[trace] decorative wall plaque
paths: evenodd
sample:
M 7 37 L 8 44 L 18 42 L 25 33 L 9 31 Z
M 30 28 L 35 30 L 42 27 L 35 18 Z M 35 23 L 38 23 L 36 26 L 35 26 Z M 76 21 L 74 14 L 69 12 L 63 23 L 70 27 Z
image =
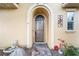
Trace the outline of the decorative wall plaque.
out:
M 63 16 L 62 15 L 58 15 L 58 27 L 63 27 Z

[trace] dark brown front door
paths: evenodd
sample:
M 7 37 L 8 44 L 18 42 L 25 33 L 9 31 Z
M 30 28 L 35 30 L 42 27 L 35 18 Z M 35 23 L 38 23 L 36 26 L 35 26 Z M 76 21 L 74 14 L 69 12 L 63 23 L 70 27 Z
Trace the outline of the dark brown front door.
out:
M 35 22 L 35 42 L 44 42 L 44 17 L 42 15 L 38 15 L 37 17 L 36 15 Z

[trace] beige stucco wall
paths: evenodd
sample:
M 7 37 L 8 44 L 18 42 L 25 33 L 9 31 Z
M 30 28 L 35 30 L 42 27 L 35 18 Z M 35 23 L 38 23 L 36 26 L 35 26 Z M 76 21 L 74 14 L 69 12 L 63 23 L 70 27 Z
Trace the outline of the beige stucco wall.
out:
M 65 42 L 71 45 L 73 45 L 77 47 L 79 47 L 79 23 L 78 25 L 79 21 L 78 19 L 79 19 L 78 15 L 79 17 L 79 10 L 78 9 L 74 9 L 75 12 L 75 16 L 74 23 L 75 21 L 74 25 L 74 29 L 76 29 L 72 32 L 68 32 L 67 30 L 67 26 L 66 28 L 67 24 L 67 14 L 66 13 L 68 10 L 62 8 L 61 5 L 62 4 L 49 4 L 52 9 L 54 15 L 55 25 L 55 43 L 57 43 L 58 39 L 57 41 L 58 38 L 61 39 L 65 40 Z M 57 22 L 58 18 L 57 20 L 58 15 L 63 15 L 63 27 L 59 28 Z M 73 10 L 73 9 L 69 9 L 72 10 Z
M 0 9 L 0 47 L 2 48 L 6 47 L 11 46 L 11 45 L 14 40 L 18 40 L 20 45 L 23 46 L 27 45 L 26 44 L 26 41 L 29 41 L 25 38 L 27 37 L 26 34 L 27 26 L 26 28 L 27 13 L 29 9 L 34 4 L 28 4 L 30 3 L 26 4 L 21 4 L 20 2 L 20 5 L 18 9 Z M 54 21 L 54 30 L 55 31 L 51 30 L 51 42 L 55 44 L 56 42 L 57 44 L 57 40 L 58 38 L 63 39 L 68 43 L 72 44 L 79 47 L 79 30 L 78 32 L 79 29 L 78 24 L 79 26 L 78 22 L 79 22 L 78 18 L 79 19 L 78 15 L 79 17 L 79 10 L 76 10 L 75 13 L 75 30 L 76 28 L 75 32 L 71 33 L 70 32 L 66 32 L 66 21 L 67 23 L 66 14 L 66 10 L 64 10 L 61 6 L 61 4 L 57 4 L 53 3 L 54 4 L 47 4 L 51 10 L 52 11 L 51 16 L 52 16 L 51 23 L 53 23 L 53 19 Z M 59 28 L 58 29 L 58 25 L 57 23 L 58 17 L 57 19 L 58 15 L 63 15 L 63 27 Z M 52 24 L 51 25 L 51 29 L 53 29 Z M 52 41 L 54 37 L 54 42 L 52 42 Z M 50 45 L 50 40 L 49 43 Z M 53 46 L 52 44 L 51 47 Z M 53 34 L 54 32 L 54 36 Z
M 26 43 L 26 32 L 25 34 L 26 30 L 26 26 L 27 12 L 28 8 L 32 5 L 30 4 L 20 4 L 20 7 L 17 9 L 0 9 L 0 47 L 2 48 L 7 47 L 12 45 L 10 44 L 12 44 L 14 40 L 18 40 L 20 45 L 24 46 Z

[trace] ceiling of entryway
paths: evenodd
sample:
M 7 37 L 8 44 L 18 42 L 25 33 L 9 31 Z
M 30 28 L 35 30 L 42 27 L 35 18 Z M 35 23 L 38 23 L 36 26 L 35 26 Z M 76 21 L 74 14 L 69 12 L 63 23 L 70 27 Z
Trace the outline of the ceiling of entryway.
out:
M 64 8 L 79 8 L 79 3 L 63 3 L 62 6 Z
M 48 11 L 43 8 L 40 7 L 40 8 L 35 9 L 33 15 L 34 16 L 40 14 L 42 14 L 48 17 L 49 13 L 48 15 Z
M 16 9 L 20 6 L 19 5 L 18 3 L 0 3 L 0 9 Z

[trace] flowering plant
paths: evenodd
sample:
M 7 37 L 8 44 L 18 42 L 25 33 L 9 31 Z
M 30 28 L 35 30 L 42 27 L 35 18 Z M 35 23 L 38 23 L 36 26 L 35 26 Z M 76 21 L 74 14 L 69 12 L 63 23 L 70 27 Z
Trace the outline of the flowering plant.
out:
M 56 45 L 54 45 L 54 51 L 58 51 L 60 49 L 64 46 L 65 48 L 65 44 L 64 40 L 60 39 L 58 39 L 58 41 Z
M 58 51 L 59 49 L 59 48 L 56 44 L 54 47 L 54 51 Z

